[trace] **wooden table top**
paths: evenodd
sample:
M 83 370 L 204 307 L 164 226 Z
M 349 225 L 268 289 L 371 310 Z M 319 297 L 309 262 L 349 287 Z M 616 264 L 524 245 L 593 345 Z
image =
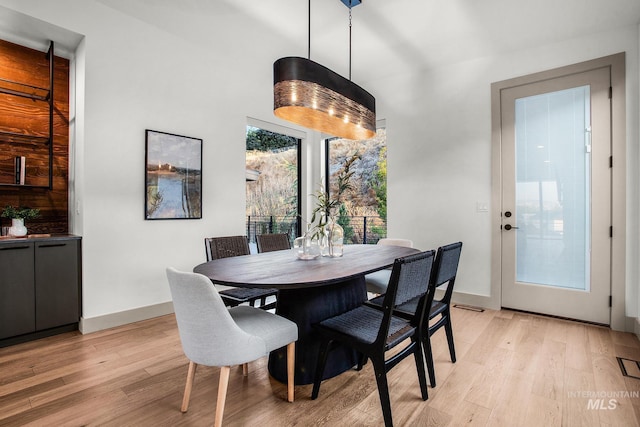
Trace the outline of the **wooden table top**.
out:
M 397 246 L 379 245 L 345 245 L 343 257 L 336 258 L 320 257 L 316 259 L 307 261 L 298 259 L 292 250 L 286 250 L 226 258 L 211 261 L 196 266 L 193 271 L 209 277 L 213 282 L 224 285 L 236 286 L 269 287 L 284 289 L 293 289 L 303 287 L 322 286 L 347 280 L 391 266 L 395 259 L 419 252 L 417 249 Z

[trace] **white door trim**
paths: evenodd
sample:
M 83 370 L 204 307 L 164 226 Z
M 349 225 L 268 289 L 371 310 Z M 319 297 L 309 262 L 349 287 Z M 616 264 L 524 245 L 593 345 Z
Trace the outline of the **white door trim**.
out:
M 610 66 L 612 85 L 612 155 L 613 159 L 612 182 L 612 224 L 613 230 L 611 258 L 611 277 L 612 295 L 611 328 L 615 330 L 625 330 L 626 321 L 625 316 L 626 225 L 626 127 L 625 52 L 577 64 L 494 83 L 491 85 L 492 167 L 491 177 L 492 181 L 491 214 L 491 306 L 501 307 L 501 269 L 501 190 L 502 185 L 501 164 L 501 115 L 500 94 L 503 89 L 544 80 Z

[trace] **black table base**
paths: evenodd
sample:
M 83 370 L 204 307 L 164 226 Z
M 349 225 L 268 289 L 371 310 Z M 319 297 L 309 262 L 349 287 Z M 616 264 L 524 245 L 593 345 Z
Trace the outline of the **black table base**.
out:
M 278 294 L 276 313 L 293 321 L 299 326 L 299 337 L 296 343 L 295 385 L 313 384 L 320 341 L 319 334 L 313 329 L 312 325 L 337 314 L 343 313 L 360 305 L 366 300 L 366 289 L 364 276 L 344 282 L 320 287 L 311 287 L 287 290 L 282 288 Z M 329 355 L 325 369 L 323 379 L 331 378 L 357 365 L 357 353 L 348 347 L 336 347 Z M 270 374 L 278 381 L 285 383 L 287 379 L 286 358 L 285 348 L 271 352 L 268 366 Z

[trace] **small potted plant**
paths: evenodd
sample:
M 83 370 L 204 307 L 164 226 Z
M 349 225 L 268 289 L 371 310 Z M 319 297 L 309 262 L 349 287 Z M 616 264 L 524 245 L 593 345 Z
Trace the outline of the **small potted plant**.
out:
M 12 225 L 9 229 L 9 235 L 17 237 L 25 236 L 27 234 L 27 230 L 24 224 L 24 220 L 36 218 L 40 216 L 40 210 L 23 206 L 15 207 L 11 205 L 7 205 L 2 211 L 0 216 L 4 218 L 8 218 L 12 220 Z
M 344 232 L 342 226 L 339 225 L 336 219 L 337 211 L 343 203 L 342 197 L 345 192 L 353 190 L 353 185 L 350 181 L 355 172 L 351 168 L 354 162 L 362 157 L 356 153 L 346 159 L 337 176 L 337 189 L 336 194 L 332 197 L 321 187 L 313 196 L 316 200 L 316 204 L 315 208 L 312 212 L 311 222 L 314 226 L 315 231 L 314 236 L 321 241 L 322 256 L 337 257 L 343 256 L 343 248 Z

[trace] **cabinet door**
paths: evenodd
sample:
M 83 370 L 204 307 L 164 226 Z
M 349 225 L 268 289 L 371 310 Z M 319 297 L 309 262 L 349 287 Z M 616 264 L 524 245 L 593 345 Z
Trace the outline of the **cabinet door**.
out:
M 0 339 L 19 335 L 35 331 L 34 280 L 34 244 L 29 242 L 9 243 L 0 245 Z
M 79 245 L 77 240 L 55 240 L 35 244 L 35 285 L 36 329 L 41 330 L 75 323 L 79 322 Z

